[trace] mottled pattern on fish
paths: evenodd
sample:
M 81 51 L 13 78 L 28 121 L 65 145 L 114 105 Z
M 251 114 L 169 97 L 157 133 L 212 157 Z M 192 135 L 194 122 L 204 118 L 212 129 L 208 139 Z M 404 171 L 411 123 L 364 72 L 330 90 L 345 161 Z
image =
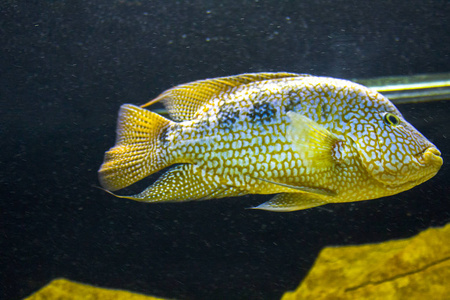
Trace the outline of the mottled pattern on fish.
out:
M 165 167 L 176 164 L 159 178 L 154 184 L 138 195 L 121 197 L 147 202 L 178 201 L 219 198 L 249 194 L 279 194 L 257 208 L 278 211 L 289 211 L 307 208 L 329 203 L 365 200 L 394 194 L 411 188 L 434 176 L 442 164 L 439 150 L 402 118 L 399 111 L 381 94 L 349 81 L 288 73 L 256 73 L 200 81 L 178 86 L 165 92 L 145 106 L 162 100 L 175 123 L 138 106 L 122 105 L 119 120 L 117 145 L 106 153 L 105 161 L 99 172 L 102 185 L 109 190 L 121 189 Z

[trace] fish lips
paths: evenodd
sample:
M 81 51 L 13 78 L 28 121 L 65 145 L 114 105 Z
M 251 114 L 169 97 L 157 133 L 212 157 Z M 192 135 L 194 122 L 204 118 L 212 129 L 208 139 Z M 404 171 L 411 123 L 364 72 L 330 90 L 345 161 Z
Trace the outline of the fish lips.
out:
M 428 148 L 427 148 L 416 156 L 416 158 L 419 164 L 424 167 L 431 166 L 429 165 L 434 166 L 438 168 L 438 169 L 442 166 L 443 162 L 443 160 L 441 156 L 441 152 L 435 147 L 430 147 Z

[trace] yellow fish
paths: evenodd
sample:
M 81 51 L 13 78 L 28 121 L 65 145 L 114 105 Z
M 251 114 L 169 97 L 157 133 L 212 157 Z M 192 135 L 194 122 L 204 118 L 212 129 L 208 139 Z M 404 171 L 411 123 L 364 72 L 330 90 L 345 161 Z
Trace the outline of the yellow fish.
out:
M 199 200 L 255 194 L 278 194 L 270 200 L 254 208 L 273 211 L 293 211 L 333 203 L 367 200 L 392 195 L 409 189 L 435 176 L 443 163 L 439 150 L 403 118 L 401 114 L 389 100 L 375 91 L 347 80 L 290 73 L 255 73 L 196 81 L 171 88 L 141 107 L 128 104 L 122 105 L 119 114 L 116 145 L 106 152 L 104 162 L 99 171 L 99 178 L 103 187 L 110 191 L 122 189 L 158 171 L 171 166 L 157 181 L 139 194 L 119 197 L 148 202 L 182 201 Z M 172 120 L 167 119 L 143 108 L 162 100 Z

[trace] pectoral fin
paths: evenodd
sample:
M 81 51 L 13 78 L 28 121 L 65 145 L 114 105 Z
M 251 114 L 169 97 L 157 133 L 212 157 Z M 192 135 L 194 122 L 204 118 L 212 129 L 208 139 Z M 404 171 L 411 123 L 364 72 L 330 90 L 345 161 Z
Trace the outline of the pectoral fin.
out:
M 283 193 L 277 195 L 270 200 L 256 207 L 253 207 L 253 209 L 258 209 L 277 212 L 287 212 L 301 210 L 319 206 L 329 203 L 312 194 L 304 193 Z
M 292 143 L 293 147 L 299 154 L 304 167 L 308 167 L 318 169 L 325 169 L 334 165 L 332 153 L 333 146 L 340 140 L 336 136 L 321 125 L 307 117 L 293 111 L 289 111 L 287 114 L 291 121 L 287 133 Z

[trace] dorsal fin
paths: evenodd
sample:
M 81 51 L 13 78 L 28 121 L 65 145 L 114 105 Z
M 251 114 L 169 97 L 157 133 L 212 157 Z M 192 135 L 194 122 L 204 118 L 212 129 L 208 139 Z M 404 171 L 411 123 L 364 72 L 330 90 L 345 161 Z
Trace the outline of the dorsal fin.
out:
M 191 120 L 200 107 L 207 103 L 210 99 L 219 94 L 234 87 L 247 84 L 254 82 L 280 78 L 297 77 L 305 77 L 311 75 L 304 75 L 293 73 L 288 73 L 281 72 L 277 73 L 249 73 L 232 76 L 201 80 L 179 85 L 172 88 L 162 93 L 158 97 L 140 107 L 146 107 L 158 102 L 162 101 L 168 111 L 171 118 L 176 121 L 182 121 Z

